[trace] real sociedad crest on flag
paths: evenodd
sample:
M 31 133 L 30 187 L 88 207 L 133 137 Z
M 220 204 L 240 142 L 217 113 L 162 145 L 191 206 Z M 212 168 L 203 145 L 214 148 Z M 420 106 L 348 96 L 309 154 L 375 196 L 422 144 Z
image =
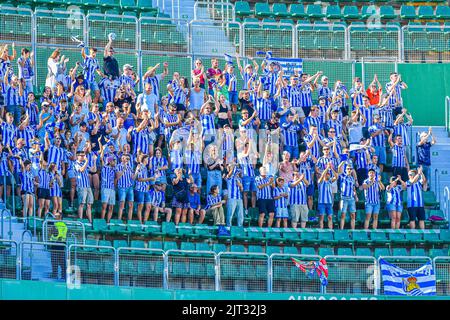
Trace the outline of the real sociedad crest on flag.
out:
M 436 280 L 433 266 L 430 261 L 418 269 L 413 271 L 408 271 L 391 264 L 383 259 L 380 259 L 380 266 L 382 275 L 384 294 L 389 295 L 422 296 L 420 295 L 436 295 Z

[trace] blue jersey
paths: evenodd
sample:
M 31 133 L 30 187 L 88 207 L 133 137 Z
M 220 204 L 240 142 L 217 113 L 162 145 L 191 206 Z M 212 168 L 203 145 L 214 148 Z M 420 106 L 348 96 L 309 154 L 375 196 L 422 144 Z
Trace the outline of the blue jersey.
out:
M 117 172 L 123 172 L 122 176 L 118 179 L 118 188 L 129 188 L 133 186 L 133 181 L 132 177 L 133 173 L 132 170 L 133 170 L 131 165 L 129 164 L 125 165 L 121 162 L 117 167 Z
M 404 88 L 403 84 L 402 83 L 398 83 L 395 87 L 393 94 L 390 96 L 389 101 L 389 106 L 393 107 L 402 106 L 402 101 L 401 92 Z M 391 82 L 390 82 L 386 84 L 385 88 L 387 93 L 389 93 L 391 89 L 394 84 Z
M 332 186 L 331 180 L 325 181 L 327 180 L 323 180 L 322 182 L 318 184 L 319 186 L 319 196 L 318 203 L 321 204 L 331 204 L 333 203 L 333 199 Z
M 84 75 L 84 79 L 89 83 L 95 82 L 95 72 L 100 69 L 99 63 L 97 59 L 89 56 L 86 56 L 83 63 Z
M 25 111 L 25 112 L 28 116 L 30 125 L 37 125 L 38 123 L 38 107 L 36 103 L 34 102 L 28 104 L 24 107 Z
M 104 189 L 108 189 L 115 190 L 115 185 L 114 181 L 115 181 L 116 168 L 108 165 L 104 165 L 102 169 L 101 174 L 101 188 Z
M 275 200 L 275 208 L 287 208 L 289 196 L 289 188 L 286 186 L 282 186 L 284 187 L 275 187 L 273 190 L 273 196 L 275 197 L 279 196 L 284 193 L 288 194 L 288 198 L 285 198 L 284 196 L 280 198 Z
M 211 208 L 213 206 L 218 204 L 222 201 L 221 198 L 220 194 L 216 196 L 214 196 L 211 194 L 210 193 L 207 197 L 207 205 L 205 206 L 205 210 L 207 210 Z
M 119 81 L 120 85 L 128 85 L 133 89 L 135 88 L 136 82 L 131 78 L 133 77 L 129 76 L 123 74 L 123 75 L 119 77 Z
M 297 147 L 298 145 L 298 132 L 302 130 L 302 128 L 301 124 L 296 123 L 292 122 L 286 122 L 281 125 L 284 141 L 285 146 Z
M 363 114 L 366 119 L 366 121 L 364 127 L 368 128 L 372 126 L 373 124 L 373 119 L 375 112 L 376 108 L 374 106 L 364 107 L 364 106 L 360 108 L 360 112 Z
M 183 166 L 183 158 L 180 150 L 178 150 L 174 149 L 170 151 L 170 155 L 171 169 L 174 170 L 178 168 L 182 168 Z
M 311 184 L 313 180 L 312 181 L 313 177 L 312 171 L 313 171 L 314 164 L 310 158 L 307 161 L 298 163 L 299 173 L 304 175 L 307 181 Z
M 27 148 L 31 148 L 31 143 L 32 141 L 35 137 L 36 136 L 36 132 L 34 128 L 30 126 L 28 126 L 23 129 L 23 130 L 18 129 L 16 133 L 17 133 L 17 137 L 20 138 L 24 139 L 25 143 L 25 145 Z
M 304 107 L 312 107 L 313 103 L 312 102 L 312 85 L 309 83 L 308 83 L 303 86 L 304 87 L 300 90 L 301 92 L 301 106 Z
M 98 85 L 100 90 L 101 98 L 102 96 L 103 100 L 104 105 L 105 105 L 110 102 L 114 102 L 114 98 L 116 95 L 119 85 L 119 83 L 115 80 L 111 80 L 108 78 L 105 78 L 101 79 Z
M 276 84 L 278 77 L 277 73 L 272 72 L 268 72 L 265 76 L 264 89 L 269 91 L 270 96 L 273 97 L 276 93 L 277 89 Z
M 239 162 L 242 168 L 243 172 L 243 176 L 254 177 L 255 177 L 255 173 L 253 164 L 250 161 L 249 157 L 248 156 L 246 157 L 242 157 Z
M 235 175 L 233 175 L 233 176 L 227 179 L 227 185 L 228 195 L 229 199 L 238 199 L 238 200 L 242 199 L 242 194 L 238 186 L 238 181 L 242 183 L 241 178 L 240 178 Z
M 248 88 L 248 83 L 251 79 L 253 82 L 256 78 L 256 73 L 252 73 L 242 72 L 241 75 L 243 81 L 243 85 L 242 89 L 245 90 L 249 89 Z
M 283 88 L 285 92 L 281 95 L 283 96 L 287 96 L 287 97 L 289 100 L 291 107 L 298 108 L 296 107 L 301 107 L 301 96 L 300 87 L 299 85 L 293 86 L 289 85 L 285 88 Z
M 407 190 L 407 206 L 408 208 L 413 207 L 424 207 L 424 202 L 422 190 L 423 190 L 423 185 L 421 181 L 420 180 L 415 183 L 412 183 L 409 181 L 406 182 Z
M 307 116 L 304 123 L 305 130 L 306 129 L 308 133 L 309 131 L 311 126 L 315 126 L 317 127 L 317 131 L 320 133 L 322 129 L 322 122 L 320 118 L 321 117 L 317 117 Z
M 166 176 L 166 174 L 165 170 L 161 170 L 161 168 L 166 167 L 168 167 L 168 162 L 166 158 L 164 157 L 159 157 L 153 156 L 155 157 L 151 157 L 149 163 L 151 166 L 151 173 L 150 171 L 151 176 L 154 176 L 157 172 L 161 178 Z
M 257 199 L 272 199 L 272 187 L 269 185 L 268 185 L 260 189 L 258 187 L 257 190 Z M 269 181 L 270 177 L 266 176 L 266 177 L 259 176 L 255 178 L 255 182 L 256 186 L 261 186 L 259 185 L 267 184 Z
M 383 147 L 385 146 L 386 138 L 384 133 L 384 129 L 386 129 L 379 123 L 378 123 L 369 127 L 368 130 L 371 135 L 375 133 L 377 133 L 377 131 L 382 130 L 382 131 L 383 132 L 376 136 L 372 136 L 372 145 L 375 147 Z
M 151 193 L 151 204 L 154 206 L 158 207 L 162 207 L 162 206 L 165 201 L 165 194 L 164 192 L 160 190 L 161 191 L 152 190 Z
M 401 194 L 402 190 L 402 186 L 398 185 L 397 185 L 389 189 L 386 189 L 386 193 L 387 197 L 386 202 L 388 204 L 392 204 L 397 206 L 402 204 L 402 198 Z
M 328 87 L 325 87 L 321 85 L 319 85 L 318 88 L 318 97 L 325 97 L 325 105 L 329 107 L 330 101 L 328 100 L 332 98 L 332 89 Z
M 138 132 L 136 128 L 135 127 L 132 131 L 133 145 L 134 154 L 137 154 L 139 149 L 140 153 L 147 154 L 149 153 L 149 151 L 150 133 L 147 128 L 142 130 Z
M 270 100 L 261 98 L 258 98 L 256 102 L 256 110 L 258 114 L 258 118 L 262 121 L 268 121 L 271 119 L 273 111 L 272 108 L 272 104 Z
M 400 123 L 394 126 L 394 136 L 400 135 L 402 137 L 402 141 L 404 146 L 408 146 L 410 145 L 409 140 L 408 128 L 412 127 L 411 126 L 410 124 Z
M 229 92 L 237 92 L 237 79 L 235 74 L 233 73 L 229 74 L 231 73 L 227 73 L 229 72 L 225 73 L 225 78 L 226 82 L 225 82 L 229 89 Z
M 148 181 L 139 181 L 139 179 L 146 179 L 149 177 L 148 173 L 148 169 L 143 165 L 141 164 L 137 166 L 139 171 L 136 176 L 135 190 L 139 192 L 147 192 L 149 188 L 150 184 L 150 182 Z
M 191 174 L 199 174 L 200 172 L 201 157 L 201 153 L 196 151 L 186 151 L 186 158 L 185 158 L 187 166 L 187 170 L 191 172 Z
M 317 140 L 314 143 L 310 149 L 309 147 L 307 148 L 311 150 L 311 154 L 316 158 L 319 158 L 320 156 L 320 144 L 319 140 L 321 140 L 324 138 L 320 135 L 319 135 Z M 313 140 L 313 136 L 309 134 L 308 134 L 304 136 L 304 141 L 308 143 L 309 143 Z
M 5 105 L 8 106 L 19 106 L 20 104 L 19 97 L 19 87 L 13 87 L 9 85 L 7 86 L 6 87 L 6 92 L 4 100 Z
M 77 188 L 89 188 L 91 187 L 89 178 L 88 174 L 89 170 L 89 166 L 86 167 L 84 171 L 81 171 L 81 169 L 86 161 L 84 162 L 75 161 L 74 166 L 76 174 L 76 178 Z
M 340 180 L 341 184 L 340 183 L 341 198 L 354 198 L 355 180 L 353 176 L 351 175 L 343 174 L 340 176 Z
M 62 169 L 62 164 L 65 154 L 65 150 L 62 148 L 51 145 L 48 150 L 48 163 L 55 163 L 57 167 L 58 171 Z
M 152 90 L 154 94 L 158 97 L 158 101 L 159 99 L 159 95 L 160 83 L 162 79 L 162 76 L 163 75 L 159 74 L 152 77 L 147 77 L 144 82 L 146 83 L 150 83 L 152 86 Z
M 187 96 L 189 91 L 189 89 L 180 87 L 176 87 L 173 92 L 172 103 L 185 105 L 186 103 Z
M 202 135 L 203 137 L 207 136 L 215 136 L 216 134 L 215 126 L 214 122 L 215 118 L 215 114 L 213 113 L 209 114 L 202 114 L 200 117 L 200 119 L 202 127 Z
M 368 189 L 364 189 L 365 201 L 366 204 L 379 204 L 380 202 L 380 198 L 379 185 L 377 180 L 375 180 L 374 184 L 370 186 L 369 187 Z M 370 181 L 371 180 L 368 179 L 364 180 L 363 184 L 370 185 Z
M 330 130 L 332 127 L 336 132 L 336 136 L 340 137 L 341 135 L 342 137 L 342 131 L 343 129 L 342 122 L 337 119 L 335 120 L 329 119 L 326 123 L 327 130 Z
M 405 157 L 406 159 L 406 153 L 405 148 L 402 144 L 402 146 L 394 145 L 392 148 L 392 154 L 393 152 L 392 161 L 392 167 L 406 167 L 406 162 Z
M 52 175 L 45 169 L 40 169 L 38 173 L 39 179 L 39 188 L 44 189 L 50 189 L 50 181 L 52 177 Z
M 26 192 L 33 194 L 35 193 L 34 179 L 34 175 L 33 174 L 30 169 L 30 171 L 20 172 L 21 182 L 21 191 Z
M 368 165 L 369 159 L 368 159 L 366 151 L 364 149 L 360 149 L 355 152 L 355 160 L 357 169 L 366 169 Z
M 0 166 L 0 177 L 6 176 L 10 176 L 10 173 L 8 165 L 8 152 L 3 151 L 2 153 L 1 151 Z
M 289 184 L 289 204 L 292 205 L 306 205 L 307 203 L 307 197 L 306 190 L 307 186 L 306 185 L 302 180 L 298 185 L 294 186 L 292 184 Z
M 385 124 L 383 125 L 388 128 L 392 128 L 394 123 L 393 116 L 392 108 L 388 106 L 384 106 L 379 109 L 380 121 Z

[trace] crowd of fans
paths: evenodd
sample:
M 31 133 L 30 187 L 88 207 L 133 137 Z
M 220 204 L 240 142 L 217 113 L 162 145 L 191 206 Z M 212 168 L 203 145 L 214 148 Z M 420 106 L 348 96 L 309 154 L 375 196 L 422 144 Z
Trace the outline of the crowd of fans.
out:
M 67 199 L 70 207 L 78 206 L 78 218 L 87 217 L 91 222 L 93 201 L 101 202 L 101 217 L 109 222 L 112 217 L 131 220 L 134 214 L 143 223 L 149 220 L 200 223 L 210 214 L 216 225 L 231 225 L 234 214 L 240 227 L 251 206 L 259 211 L 258 225 L 305 227 L 310 209 L 317 209 L 320 228 L 333 228 L 333 217 L 338 211 L 333 206 L 334 199 L 340 199 L 340 228 L 344 228 L 346 215 L 350 213 L 350 228 L 355 228 L 357 189 L 364 190 L 366 219 L 363 228 L 377 228 L 382 193 L 386 193 L 386 210 L 391 214 L 391 228 L 399 228 L 403 209 L 402 192 L 407 192 L 407 206 L 411 228 L 424 227 L 425 214 L 422 192 L 428 187 L 430 146 L 436 142 L 430 129 L 420 136 L 419 148 L 422 161 L 417 169 L 411 170 L 408 158 L 411 142 L 407 131 L 414 121 L 402 101 L 402 91 L 408 87 L 399 74 L 392 72 L 389 81 L 383 88 L 376 76 L 366 90 L 357 76 L 349 89 L 339 80 L 332 84 L 322 72 L 286 76 L 278 65 L 264 60 L 261 65 L 250 58 L 252 64 L 242 65 L 238 54 L 235 62 L 220 66 L 217 59 L 212 59 L 209 69 L 198 58 L 190 76 L 182 76 L 166 62 L 149 67 L 141 79 L 136 74 L 132 65 L 126 63 L 120 72 L 111 38 L 103 51 L 103 67 L 98 61 L 96 48 L 81 48 L 80 60 L 69 70 L 69 61 L 58 48 L 47 60 L 48 72 L 44 90 L 37 99 L 33 86 L 35 60 L 31 51 L 23 48 L 18 58 L 13 44 L 0 47 L 1 164 L 0 172 L 0 200 L 4 192 L 11 195 L 11 185 L 22 196 L 24 217 L 32 215 L 35 196 L 37 217 L 41 217 L 52 208 L 54 216 L 62 216 L 63 186 L 71 186 Z M 389 184 L 383 185 L 381 177 L 386 165 L 393 168 Z M 392 149 L 392 160 L 387 164 L 386 147 Z M 138 94 L 138 81 L 142 82 L 143 92 Z M 202 177 L 201 170 L 206 170 L 206 182 Z M 16 62 L 18 74 L 12 70 Z M 168 95 L 160 95 L 167 87 Z

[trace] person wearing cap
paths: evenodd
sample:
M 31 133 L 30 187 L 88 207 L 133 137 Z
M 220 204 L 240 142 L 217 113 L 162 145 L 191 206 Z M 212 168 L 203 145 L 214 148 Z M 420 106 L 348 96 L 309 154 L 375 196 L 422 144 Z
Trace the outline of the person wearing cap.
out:
M 113 40 L 110 36 L 108 42 L 106 45 L 104 49 L 103 66 L 103 71 L 105 75 L 113 80 L 118 79 L 120 75 L 119 72 L 119 66 L 118 62 L 114 56 L 115 52 L 115 51 L 112 46 L 112 44 Z
M 431 154 L 430 150 L 432 146 L 436 144 L 437 141 L 435 137 L 432 132 L 432 127 L 429 127 L 427 132 L 421 132 L 419 136 L 419 141 L 416 146 L 417 156 L 417 161 L 418 165 L 422 166 L 424 174 L 428 182 L 431 180 L 430 165 L 431 167 Z M 428 140 L 431 136 L 431 141 Z
M 198 224 L 202 224 L 204 220 L 206 211 L 203 209 L 201 209 L 201 204 L 200 200 L 199 189 L 198 187 L 195 183 L 190 185 L 189 189 L 188 198 L 189 202 L 188 209 L 188 215 L 189 223 L 192 225 L 194 221 L 194 215 L 198 216 Z M 182 214 L 181 220 L 182 224 L 186 222 L 186 215 Z
M 161 80 L 162 82 L 169 73 L 168 66 L 169 66 L 167 62 L 163 62 L 163 72 L 159 74 L 156 74 L 156 70 L 160 67 L 160 63 L 158 63 L 154 66 L 148 68 L 146 73 L 143 76 L 143 84 L 147 83 L 151 83 L 152 85 L 153 93 L 157 96 L 159 101 L 160 93 Z
M 124 85 L 128 86 L 133 89 L 134 89 L 136 85 L 136 81 L 132 79 L 134 78 L 132 77 L 133 71 L 133 66 L 129 64 L 125 64 L 124 66 L 123 64 L 123 72 L 119 79 L 119 81 L 120 85 Z
M 332 90 L 329 86 L 329 81 L 328 77 L 324 75 L 321 78 L 320 84 L 318 84 L 318 88 L 317 92 L 319 101 L 322 96 L 325 100 L 325 106 L 328 107 L 332 101 Z

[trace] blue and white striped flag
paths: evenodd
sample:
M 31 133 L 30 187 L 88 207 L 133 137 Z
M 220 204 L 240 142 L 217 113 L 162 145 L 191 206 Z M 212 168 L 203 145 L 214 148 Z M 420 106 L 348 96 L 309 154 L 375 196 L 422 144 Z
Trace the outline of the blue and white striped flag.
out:
M 400 268 L 380 258 L 380 265 L 385 295 L 395 295 L 418 296 L 425 295 L 423 296 L 436 295 L 436 282 L 435 273 L 431 262 L 428 262 L 418 269 L 414 271 L 408 271 Z
M 224 58 L 227 64 L 231 64 L 232 66 L 233 62 L 233 59 L 231 55 L 225 54 L 224 53 Z
M 303 70 L 303 61 L 302 59 L 294 58 L 275 58 L 271 57 L 273 58 L 267 59 L 268 63 L 269 64 L 273 63 L 283 69 L 284 73 L 284 76 L 288 77 L 293 75 L 297 72 L 299 75 L 302 74 Z

